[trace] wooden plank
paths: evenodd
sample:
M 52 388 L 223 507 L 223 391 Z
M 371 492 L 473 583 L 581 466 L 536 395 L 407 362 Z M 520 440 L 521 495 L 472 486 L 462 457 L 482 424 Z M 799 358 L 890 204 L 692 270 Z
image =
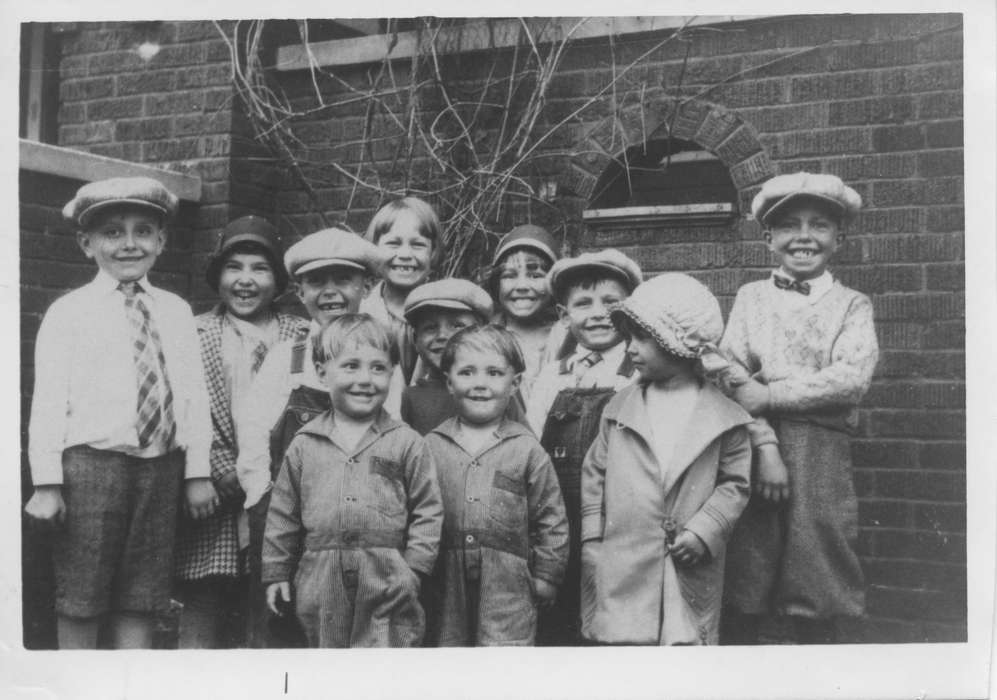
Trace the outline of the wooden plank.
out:
M 20 158 L 19 167 L 23 169 L 88 182 L 114 177 L 150 177 L 159 181 L 182 200 L 200 202 L 202 194 L 202 182 L 199 176 L 163 170 L 151 166 L 92 154 L 24 139 L 19 139 Z
M 280 47 L 277 53 L 276 68 L 280 71 L 305 70 L 313 65 L 322 67 L 350 65 L 379 61 L 390 55 L 392 60 L 413 57 L 419 49 L 419 32 L 410 31 L 397 34 L 397 44 L 392 48 L 393 34 L 314 42 L 307 46 L 291 45 Z M 568 38 L 583 39 L 676 29 L 688 25 L 703 26 L 757 19 L 768 15 L 731 15 L 727 16 L 681 16 L 526 19 L 538 43 L 548 43 Z M 437 53 L 445 54 L 511 47 L 520 42 L 521 22 L 515 18 L 489 21 L 474 21 L 439 31 L 434 37 Z
M 661 205 L 583 210 L 583 220 L 591 223 L 614 221 L 624 219 L 644 220 L 649 219 L 697 219 L 724 218 L 730 216 L 735 212 L 732 204 L 728 202 L 711 202 L 679 205 Z
M 375 35 L 382 33 L 382 25 L 380 19 L 349 18 L 351 19 L 340 18 L 334 20 L 336 23 L 359 33 L 367 35 Z

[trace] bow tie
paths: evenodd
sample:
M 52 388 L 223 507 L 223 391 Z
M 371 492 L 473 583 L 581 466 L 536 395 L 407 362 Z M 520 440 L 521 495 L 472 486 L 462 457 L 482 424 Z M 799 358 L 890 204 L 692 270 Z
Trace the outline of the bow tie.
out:
M 806 296 L 810 295 L 811 285 L 807 282 L 799 281 L 778 275 L 774 275 L 773 280 L 776 287 L 783 290 L 794 291 Z

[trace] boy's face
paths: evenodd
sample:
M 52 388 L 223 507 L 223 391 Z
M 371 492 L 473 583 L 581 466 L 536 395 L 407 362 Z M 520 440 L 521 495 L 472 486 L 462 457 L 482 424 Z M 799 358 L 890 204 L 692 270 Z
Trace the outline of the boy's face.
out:
M 130 282 L 139 280 L 147 274 L 164 248 L 166 239 L 160 216 L 152 211 L 143 207 L 123 206 L 110 208 L 95 215 L 86 229 L 77 233 L 78 243 L 86 256 L 94 260 L 103 271 L 118 281 Z
M 515 372 L 504 356 L 493 350 L 482 351 L 461 347 L 456 350 L 453 364 L 447 376 L 448 387 L 457 405 L 458 415 L 467 422 L 476 425 L 485 425 L 499 422 L 504 414 L 509 401 L 519 386 L 521 375 Z
M 528 319 L 547 308 L 551 297 L 550 291 L 546 278 L 546 261 L 535 253 L 520 250 L 515 251 L 502 262 L 498 288 L 498 300 L 504 312 L 508 317 L 524 320 Z
M 220 299 L 230 313 L 241 319 L 252 322 L 267 316 L 276 292 L 276 282 L 272 266 L 268 258 L 262 254 L 237 252 L 228 256 L 221 267 L 218 286 Z
M 627 352 L 635 369 L 641 376 L 642 380 L 650 382 L 665 382 L 680 374 L 688 374 L 691 370 L 691 363 L 664 351 L 652 337 L 638 328 L 631 327 L 630 336 L 627 347 Z
M 574 286 L 568 291 L 565 303 L 557 306 L 560 318 L 577 342 L 587 349 L 600 351 L 608 349 L 620 342 L 621 337 L 610 318 L 611 309 L 629 296 L 626 287 L 617 279 L 603 279 L 586 288 L 579 284 Z
M 821 207 L 804 202 L 788 205 L 784 211 L 777 213 L 764 234 L 770 249 L 786 272 L 799 280 L 811 279 L 821 275 L 843 239 L 837 219 Z
M 363 421 L 374 417 L 386 400 L 393 368 L 388 353 L 371 345 L 357 343 L 348 346 L 337 356 L 331 358 L 324 364 L 316 363 L 316 372 L 329 393 L 333 410 L 354 420 Z
M 453 309 L 431 308 L 420 311 L 414 320 L 414 342 L 419 355 L 439 370 L 442 354 L 447 342 L 455 333 L 463 328 L 476 325 L 478 321 L 472 312 Z
M 421 234 L 419 219 L 412 211 L 400 211 L 391 228 L 378 239 L 377 245 L 387 259 L 383 268 L 384 279 L 390 285 L 398 289 L 409 290 L 425 281 L 430 272 L 433 249 L 433 241 Z
M 312 319 L 323 327 L 336 318 L 346 313 L 354 313 L 358 311 L 360 303 L 370 290 L 371 280 L 365 272 L 351 267 L 335 265 L 307 271 L 296 278 L 296 293 Z

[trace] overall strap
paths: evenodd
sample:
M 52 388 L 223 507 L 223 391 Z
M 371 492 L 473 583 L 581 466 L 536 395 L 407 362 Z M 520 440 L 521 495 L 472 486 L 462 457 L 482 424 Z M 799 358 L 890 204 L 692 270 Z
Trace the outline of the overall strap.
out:
M 291 366 L 290 370 L 292 375 L 303 373 L 304 367 L 304 362 L 306 347 L 306 341 L 301 341 L 296 343 L 292 346 L 291 357 Z

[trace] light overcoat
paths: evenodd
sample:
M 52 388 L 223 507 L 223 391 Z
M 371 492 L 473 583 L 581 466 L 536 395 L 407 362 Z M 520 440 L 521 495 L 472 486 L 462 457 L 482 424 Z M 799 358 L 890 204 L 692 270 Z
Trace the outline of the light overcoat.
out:
M 582 478 L 582 633 L 587 639 L 610 644 L 713 644 L 717 642 L 726 542 L 748 499 L 751 455 L 746 426 L 752 417 L 710 384 L 702 381 L 685 433 L 677 445 L 668 471 L 676 476 L 665 493 L 661 468 L 652 450 L 651 419 L 646 410 L 643 383 L 623 389 L 605 406 L 598 435 L 584 460 Z M 674 524 L 679 533 L 685 528 L 700 537 L 710 552 L 703 562 L 691 567 L 676 567 L 668 554 L 666 529 Z

